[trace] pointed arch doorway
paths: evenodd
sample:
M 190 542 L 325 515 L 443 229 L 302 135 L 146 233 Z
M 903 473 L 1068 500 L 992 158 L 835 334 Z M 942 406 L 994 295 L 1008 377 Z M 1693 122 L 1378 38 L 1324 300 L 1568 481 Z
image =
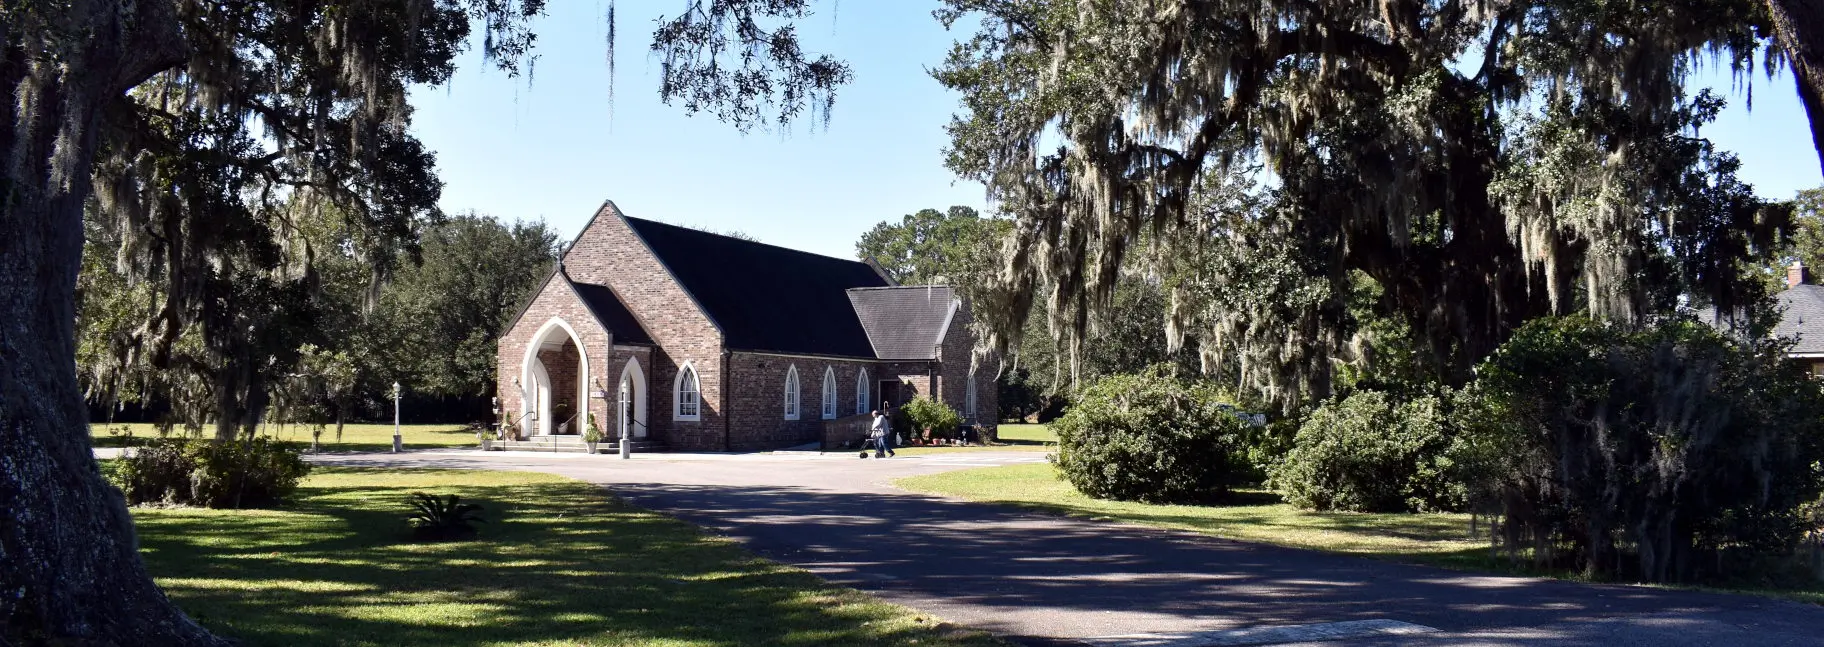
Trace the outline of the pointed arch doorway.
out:
M 588 401 L 587 385 L 590 379 L 590 365 L 579 334 L 563 319 L 554 317 L 542 326 L 528 343 L 522 363 L 520 385 L 522 390 L 520 424 L 531 435 L 551 435 L 561 430 L 570 434 L 580 433 L 583 408 Z
M 648 399 L 646 378 L 636 358 L 630 358 L 621 374 L 617 390 L 617 426 L 615 432 L 616 439 L 625 435 L 638 440 L 648 437 L 647 404 Z

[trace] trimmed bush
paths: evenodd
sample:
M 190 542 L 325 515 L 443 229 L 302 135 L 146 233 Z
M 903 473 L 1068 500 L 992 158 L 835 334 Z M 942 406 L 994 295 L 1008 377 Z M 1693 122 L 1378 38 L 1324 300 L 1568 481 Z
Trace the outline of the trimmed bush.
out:
M 951 438 L 962 421 L 961 415 L 955 410 L 944 404 L 925 397 L 919 396 L 906 403 L 901 409 L 914 428 L 903 432 L 909 437 L 914 437 L 929 428 L 932 438 Z
M 218 443 L 211 441 L 168 438 L 154 441 L 120 460 L 110 477 L 122 491 L 129 504 L 159 504 L 227 508 L 267 507 L 277 504 L 294 492 L 299 481 L 309 472 L 310 466 L 303 461 L 297 449 L 266 438 Z
M 1106 376 L 1085 389 L 1070 410 L 1051 425 L 1059 438 L 1059 450 L 1051 459 L 1066 479 L 1080 492 L 1096 498 L 1164 503 L 1204 503 L 1218 500 L 1247 475 L 1244 446 L 1247 424 L 1221 407 L 1228 399 L 1210 383 L 1181 380 L 1165 374 L 1162 369 L 1152 369 L 1142 374 Z
M 1451 446 L 1451 436 L 1439 398 L 1425 396 L 1402 403 L 1381 391 L 1360 391 L 1345 399 L 1329 401 L 1308 416 L 1295 435 L 1292 448 L 1271 470 L 1271 480 L 1289 503 L 1302 508 L 1326 511 L 1385 512 L 1458 510 L 1464 506 L 1464 487 L 1454 481 L 1451 461 L 1446 455 Z

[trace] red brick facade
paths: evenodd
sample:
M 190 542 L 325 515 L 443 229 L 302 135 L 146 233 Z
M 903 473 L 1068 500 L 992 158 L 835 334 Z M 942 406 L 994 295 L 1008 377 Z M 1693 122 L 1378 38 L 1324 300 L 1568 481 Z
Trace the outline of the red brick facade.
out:
M 543 364 L 553 384 L 580 379 L 588 381 L 590 407 L 605 435 L 617 434 L 618 386 L 630 362 L 637 362 L 646 389 L 635 388 L 635 409 L 643 403 L 648 436 L 678 451 L 750 451 L 817 442 L 822 434 L 825 369 L 833 378 L 836 396 L 835 418 L 850 416 L 857 412 L 858 376 L 865 368 L 868 376 L 868 409 L 881 405 L 881 381 L 898 381 L 896 406 L 914 395 L 936 395 L 975 422 L 992 425 L 995 405 L 992 372 L 985 369 L 977 384 L 976 417 L 964 410 L 971 341 L 964 307 L 950 325 L 936 361 L 883 362 L 870 358 L 796 356 L 725 349 L 723 333 L 610 203 L 604 206 L 562 256 L 564 274 L 554 275 L 499 341 L 499 390 L 503 417 L 513 421 L 530 409 L 523 387 L 528 364 L 527 348 L 542 329 L 548 349 L 570 348 L 559 339 L 573 337 L 582 357 L 562 358 L 550 350 L 532 356 L 551 359 Z M 619 344 L 570 288 L 565 275 L 577 282 L 608 286 L 652 337 L 654 346 Z M 687 363 L 698 375 L 700 410 L 697 420 L 685 420 L 675 415 L 678 373 Z M 785 419 L 786 373 L 795 366 L 799 379 L 797 420 Z

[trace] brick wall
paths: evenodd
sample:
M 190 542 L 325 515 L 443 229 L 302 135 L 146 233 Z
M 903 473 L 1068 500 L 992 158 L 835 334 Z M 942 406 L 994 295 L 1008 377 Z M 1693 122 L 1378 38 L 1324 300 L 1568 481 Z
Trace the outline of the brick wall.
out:
M 875 361 L 785 356 L 759 353 L 736 352 L 731 355 L 729 375 L 731 386 L 729 413 L 731 417 L 730 443 L 733 450 L 771 449 L 820 441 L 823 433 L 823 398 L 826 369 L 835 387 L 835 417 L 854 415 L 857 394 L 857 377 L 865 367 L 872 383 L 878 370 Z M 785 389 L 787 372 L 796 367 L 799 378 L 799 415 L 796 421 L 785 419 Z
M 571 276 L 580 282 L 610 285 L 660 346 L 642 365 L 652 392 L 647 404 L 652 436 L 679 450 L 719 450 L 723 448 L 724 421 L 722 349 L 721 333 L 623 220 L 612 204 L 606 204 L 566 253 L 565 262 Z M 687 362 L 697 371 L 701 383 L 702 413 L 699 422 L 673 420 L 673 387 L 680 367 Z M 619 381 L 619 372 L 609 379 Z
M 581 377 L 580 354 L 574 342 L 565 334 L 562 346 L 554 350 L 541 350 L 537 352 L 538 361 L 543 365 L 551 384 L 552 419 L 550 423 L 550 433 L 560 433 L 560 425 L 569 422 L 568 433 L 580 433 L 582 426 L 581 417 L 571 421 L 572 416 L 579 413 L 579 381 Z
M 963 414 L 965 423 L 994 427 L 997 423 L 998 391 L 993 378 L 998 370 L 998 359 L 991 355 L 973 368 L 975 376 L 975 406 L 973 411 L 969 411 L 967 394 L 975 341 L 969 329 L 973 317 L 966 302 L 954 316 L 939 349 L 938 388 L 942 400 Z
M 553 276 L 527 308 L 525 312 L 504 334 L 497 344 L 497 391 L 500 395 L 500 416 L 504 422 L 521 422 L 524 403 L 523 386 L 531 384 L 524 372 L 527 349 L 534 341 L 533 337 L 555 320 L 563 322 L 580 337 L 581 346 L 578 361 L 571 364 L 570 370 L 588 373 L 591 381 L 605 370 L 611 338 L 559 276 Z M 561 327 L 554 327 L 547 330 L 547 335 L 570 336 L 568 331 Z M 532 421 L 528 418 L 521 423 L 527 433 L 531 433 Z M 547 363 L 547 370 L 555 379 L 557 367 Z M 564 397 L 554 391 L 554 399 Z

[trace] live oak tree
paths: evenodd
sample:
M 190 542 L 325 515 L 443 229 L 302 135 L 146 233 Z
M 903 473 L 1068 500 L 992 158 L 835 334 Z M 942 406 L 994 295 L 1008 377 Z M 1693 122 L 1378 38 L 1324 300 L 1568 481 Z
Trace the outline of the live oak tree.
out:
M 475 24 L 489 58 L 512 72 L 523 63 L 532 40 L 526 21 L 542 9 L 542 0 L 194 3 L 165 0 L 103 0 L 72 3 L 8 2 L 0 11 L 0 155 L 0 310 L 0 414 L 0 497 L 9 523 L 0 528 L 0 641 L 103 644 L 211 644 L 219 642 L 173 607 L 155 587 L 136 554 L 132 525 L 121 498 L 102 481 L 90 451 L 84 402 L 75 371 L 74 292 L 84 253 L 84 209 L 93 205 L 120 244 L 116 260 L 131 278 L 160 284 L 148 327 L 149 352 L 164 355 L 192 323 L 201 322 L 200 355 L 215 363 L 224 411 L 218 434 L 250 423 L 265 391 L 238 374 L 255 355 L 242 331 L 276 321 L 309 269 L 312 250 L 285 246 L 297 219 L 340 213 L 382 272 L 410 235 L 409 224 L 434 207 L 439 191 L 431 154 L 408 134 L 407 85 L 442 83 Z
M 1738 261 L 1779 229 L 1781 219 L 1732 178 L 1733 160 L 1689 133 L 1715 112 L 1715 101 L 1682 91 L 1695 57 L 1715 51 L 1739 66 L 1772 38 L 1794 70 L 1824 160 L 1820 10 L 1803 0 L 1244 2 L 1236 0 L 947 0 L 939 16 L 981 18 L 937 76 L 963 94 L 965 112 L 952 127 L 951 168 L 985 184 L 1017 219 L 1004 283 L 981 304 L 984 322 L 1016 336 L 1038 297 L 1080 338 L 1094 309 L 1105 308 L 1129 256 L 1150 256 L 1160 276 L 1181 277 L 1174 337 L 1205 330 L 1205 352 L 1242 367 L 1243 380 L 1285 401 L 1325 389 L 1328 356 L 1352 337 L 1341 294 L 1358 271 L 1381 286 L 1380 312 L 1401 318 L 1425 343 L 1439 374 L 1456 379 L 1528 317 L 1577 309 L 1620 320 L 1644 316 L 1682 296 L 1731 315 L 1757 297 Z M 163 599 L 134 553 L 131 521 L 90 457 L 73 328 L 85 204 L 113 218 L 125 266 L 168 285 L 155 315 L 156 353 L 193 320 L 211 320 L 197 343 L 224 371 L 253 355 L 235 329 L 270 320 L 282 278 L 309 265 L 310 251 L 285 248 L 289 204 L 329 205 L 351 220 L 381 271 L 410 235 L 408 223 L 437 202 L 431 155 L 407 134 L 406 84 L 443 82 L 474 23 L 492 60 L 512 71 L 526 61 L 540 0 L 406 0 L 284 3 L 100 0 L 0 4 L 0 258 L 0 421 L 0 497 L 10 522 L 0 527 L 0 638 L 24 642 L 208 644 L 216 641 Z M 663 97 L 748 129 L 824 119 L 851 71 L 840 59 L 802 52 L 792 26 L 809 15 L 811 0 L 693 0 L 655 31 Z M 226 425 L 246 424 L 259 405 L 250 382 L 224 372 Z M 273 289 L 244 299 L 236 286 L 265 281 Z M 1247 269 L 1222 259 L 1252 259 L 1257 249 L 1270 263 Z M 1237 302 L 1225 281 L 1267 301 Z

